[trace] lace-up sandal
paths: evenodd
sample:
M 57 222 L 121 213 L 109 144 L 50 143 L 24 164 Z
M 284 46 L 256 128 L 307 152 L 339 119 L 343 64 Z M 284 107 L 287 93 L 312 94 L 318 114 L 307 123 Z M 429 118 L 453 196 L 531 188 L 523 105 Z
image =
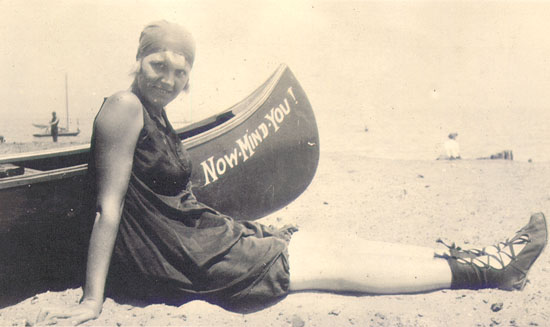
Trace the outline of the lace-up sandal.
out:
M 531 266 L 542 252 L 547 242 L 547 226 L 545 218 L 541 212 L 531 216 L 529 223 L 516 233 L 513 238 L 487 248 L 479 249 L 463 249 L 453 244 L 449 246 L 438 239 L 438 241 L 448 247 L 449 253 L 442 256 L 449 262 L 452 274 L 451 289 L 465 289 L 496 288 L 504 290 L 522 290 L 527 280 L 527 274 Z
M 448 259 L 449 257 L 453 257 L 459 259 L 474 259 L 485 254 L 483 250 L 473 248 L 471 249 L 463 249 L 462 247 L 458 246 L 454 242 L 450 245 L 441 239 L 435 241 L 443 245 L 447 248 L 448 253 L 436 253 L 435 256 L 438 257 L 442 257 Z

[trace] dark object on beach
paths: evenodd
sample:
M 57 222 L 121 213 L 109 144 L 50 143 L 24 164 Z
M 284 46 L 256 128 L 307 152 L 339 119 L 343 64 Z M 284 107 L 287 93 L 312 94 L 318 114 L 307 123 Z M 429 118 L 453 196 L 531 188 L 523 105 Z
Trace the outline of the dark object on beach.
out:
M 5 136 L 0 135 L 0 143 L 5 143 L 6 141 L 4 137 Z
M 493 312 L 497 312 L 501 310 L 503 307 L 503 303 L 501 302 L 497 302 L 499 303 L 494 303 L 491 305 L 491 309 Z
M 482 157 L 477 159 L 482 160 L 490 159 L 493 160 L 498 159 L 509 160 L 513 160 L 513 151 L 511 150 L 504 150 L 504 151 L 491 155 L 488 157 Z
M 513 152 L 510 150 L 506 150 L 501 152 L 490 156 L 490 159 L 500 159 L 509 160 L 513 160 Z

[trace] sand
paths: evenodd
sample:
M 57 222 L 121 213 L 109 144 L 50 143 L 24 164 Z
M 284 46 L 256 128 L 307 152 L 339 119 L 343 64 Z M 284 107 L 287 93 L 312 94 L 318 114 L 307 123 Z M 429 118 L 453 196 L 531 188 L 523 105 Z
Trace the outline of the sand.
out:
M 263 223 L 279 225 L 296 222 L 302 230 L 351 232 L 362 238 L 374 240 L 407 243 L 433 247 L 439 237 L 463 243 L 488 245 L 509 237 L 527 222 L 531 213 L 542 211 L 550 215 L 550 163 L 504 161 L 500 160 L 422 161 L 404 161 L 369 158 L 354 152 L 322 152 L 319 168 L 312 184 L 298 199 L 282 210 L 262 219 Z M 166 305 L 133 306 L 107 298 L 101 317 L 83 326 L 356 326 L 547 326 L 550 315 L 546 310 L 550 302 L 550 251 L 546 250 L 531 269 L 528 283 L 523 291 L 512 292 L 496 290 L 445 290 L 413 295 L 359 296 L 322 293 L 301 293 L 291 294 L 281 301 L 260 311 L 248 314 L 233 313 L 202 301 L 194 301 L 178 307 Z M 38 294 L 13 305 L 0 308 L 0 326 L 19 326 L 32 325 L 41 307 L 75 304 L 83 293 L 79 287 L 62 291 Z

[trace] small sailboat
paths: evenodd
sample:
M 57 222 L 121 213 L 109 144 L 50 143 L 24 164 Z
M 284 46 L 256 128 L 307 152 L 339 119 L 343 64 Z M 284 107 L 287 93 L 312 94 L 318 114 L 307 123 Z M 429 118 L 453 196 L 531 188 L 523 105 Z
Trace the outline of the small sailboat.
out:
M 68 89 L 68 78 L 66 73 L 65 77 L 66 109 L 66 127 L 59 127 L 58 135 L 59 137 L 64 136 L 77 136 L 80 132 L 78 125 L 76 130 L 70 130 L 69 112 Z M 33 123 L 32 126 L 42 129 L 42 132 L 33 134 L 34 137 L 51 137 L 50 124 L 37 124 Z

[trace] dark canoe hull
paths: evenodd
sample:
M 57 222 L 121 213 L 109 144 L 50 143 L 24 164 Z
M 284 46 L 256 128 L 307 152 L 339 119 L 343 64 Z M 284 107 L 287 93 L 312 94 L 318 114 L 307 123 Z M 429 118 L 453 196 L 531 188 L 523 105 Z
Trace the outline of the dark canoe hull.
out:
M 319 139 L 314 114 L 305 93 L 288 67 L 282 65 L 268 80 L 248 97 L 226 111 L 177 131 L 190 154 L 193 164 L 192 182 L 198 200 L 238 220 L 254 220 L 271 213 L 287 205 L 302 193 L 313 179 L 319 159 Z M 85 251 L 93 220 L 90 195 L 85 191 L 89 144 L 66 148 L 0 157 L 0 163 L 25 167 L 25 175 L 0 178 L 0 293 L 9 294 L 9 290 L 15 288 L 20 295 L 22 288 L 30 288 L 31 294 L 42 288 L 52 289 L 52 281 L 60 282 L 64 288 L 81 273 L 85 263 Z M 35 285 L 44 281 L 48 285 Z

